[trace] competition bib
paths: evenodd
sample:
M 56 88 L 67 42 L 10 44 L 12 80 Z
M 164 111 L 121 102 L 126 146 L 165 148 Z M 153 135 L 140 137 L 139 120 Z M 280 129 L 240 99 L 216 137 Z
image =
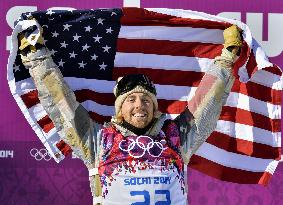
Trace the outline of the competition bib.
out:
M 131 174 L 130 173 L 124 174 L 119 173 L 112 182 L 110 186 L 105 186 L 103 191 L 108 192 L 104 199 L 103 204 L 108 205 L 112 205 L 116 204 L 123 205 L 129 204 L 130 205 L 186 205 L 187 198 L 186 193 L 183 186 L 177 171 L 173 169 L 167 172 L 158 172 L 151 170 L 141 170 Z
M 101 156 L 99 171 L 102 184 L 102 191 L 103 205 L 187 205 L 187 196 L 184 179 L 183 161 L 178 151 L 166 137 L 163 132 L 153 138 L 146 136 L 133 136 L 123 137 L 120 133 L 104 135 L 104 139 L 102 144 L 104 152 Z

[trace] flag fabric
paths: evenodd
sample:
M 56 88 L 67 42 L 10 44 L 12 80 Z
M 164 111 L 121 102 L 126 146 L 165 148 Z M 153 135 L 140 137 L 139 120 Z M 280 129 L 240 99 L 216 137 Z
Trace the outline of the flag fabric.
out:
M 77 100 L 88 110 L 90 117 L 100 123 L 109 121 L 114 112 L 114 99 L 113 90 L 116 78 L 131 73 L 142 73 L 148 75 L 156 85 L 160 112 L 168 113 L 170 118 L 175 118 L 186 106 L 186 101 L 191 99 L 205 72 L 216 56 L 220 55 L 223 47 L 223 30 L 233 24 L 242 29 L 243 43 L 241 54 L 234 67 L 234 73 L 237 78 L 219 119 L 215 130 L 207 140 L 192 157 L 189 166 L 206 174 L 221 180 L 242 183 L 266 185 L 274 172 L 281 156 L 281 132 L 280 128 L 281 116 L 281 92 L 282 88 L 281 71 L 277 66 L 269 62 L 262 49 L 252 37 L 249 28 L 241 22 L 189 10 L 124 8 L 118 9 L 79 10 L 60 11 L 50 10 L 23 14 L 16 24 L 12 37 L 12 48 L 8 65 L 8 79 L 10 88 L 14 97 L 26 118 L 52 157 L 58 162 L 64 158 L 64 154 L 69 153 L 69 148 L 59 137 L 52 123 L 37 98 L 37 91 L 27 69 L 22 65 L 19 53 L 17 36 L 19 32 L 32 25 L 39 24 L 43 29 L 43 36 L 47 47 L 51 50 L 54 61 L 60 69 L 66 81 L 75 93 Z

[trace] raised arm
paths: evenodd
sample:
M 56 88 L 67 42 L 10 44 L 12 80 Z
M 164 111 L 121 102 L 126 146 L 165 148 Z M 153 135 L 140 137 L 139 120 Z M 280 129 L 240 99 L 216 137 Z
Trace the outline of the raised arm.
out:
M 222 108 L 226 101 L 234 81 L 234 77 L 232 73 L 232 68 L 236 58 L 236 54 L 242 45 L 240 34 L 236 26 L 232 26 L 224 31 L 224 38 L 225 44 L 221 56 L 216 57 L 213 64 L 208 68 L 199 85 L 193 98 L 189 101 L 187 108 L 175 120 L 180 129 L 181 143 L 183 150 L 183 158 L 186 165 L 189 162 L 190 158 L 205 141 L 213 131 L 215 129 L 217 121 L 220 115 Z
M 89 168 L 93 167 L 96 159 L 97 147 L 98 140 L 96 134 L 100 127 L 101 126 L 91 120 L 86 109 L 82 105 L 77 102 L 73 92 L 66 83 L 58 67 L 53 61 L 50 51 L 42 44 L 43 40 L 41 36 L 39 37 L 35 46 L 30 45 L 27 40 L 29 36 L 28 31 L 19 35 L 20 48 L 22 61 L 25 67 L 28 69 L 36 87 L 38 92 L 38 97 L 42 105 L 56 128 L 59 135 L 72 149 L 75 154 L 82 159 L 87 166 Z

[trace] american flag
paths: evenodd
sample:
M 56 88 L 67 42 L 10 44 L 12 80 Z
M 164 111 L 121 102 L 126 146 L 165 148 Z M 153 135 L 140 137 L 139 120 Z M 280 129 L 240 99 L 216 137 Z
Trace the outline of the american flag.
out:
M 157 86 L 157 95 L 160 111 L 167 113 L 170 118 L 176 117 L 186 107 L 186 101 L 191 99 L 204 73 L 216 56 L 220 55 L 223 47 L 223 30 L 233 24 L 242 29 L 244 47 L 233 71 L 237 77 L 227 101 L 218 120 L 216 129 L 191 159 L 189 166 L 206 174 L 221 180 L 242 183 L 261 184 L 266 185 L 274 172 L 281 156 L 281 133 L 280 129 L 281 111 L 281 70 L 275 65 L 269 62 L 262 49 L 252 37 L 248 27 L 240 22 L 206 14 L 187 10 L 125 8 L 120 9 L 77 10 L 61 11 L 50 10 L 32 13 L 23 14 L 16 24 L 13 34 L 12 47 L 8 67 L 8 79 L 11 91 L 20 108 L 37 135 L 54 159 L 58 162 L 64 158 L 64 153 L 68 152 L 68 146 L 61 141 L 52 123 L 37 98 L 37 91 L 27 69 L 21 64 L 18 48 L 17 34 L 27 27 L 35 18 L 41 26 L 46 45 L 52 53 L 54 61 L 60 69 L 66 81 L 75 93 L 77 100 L 88 110 L 90 117 L 99 122 L 109 121 L 114 112 L 114 101 L 113 88 L 118 77 L 131 73 L 142 73 L 148 75 Z

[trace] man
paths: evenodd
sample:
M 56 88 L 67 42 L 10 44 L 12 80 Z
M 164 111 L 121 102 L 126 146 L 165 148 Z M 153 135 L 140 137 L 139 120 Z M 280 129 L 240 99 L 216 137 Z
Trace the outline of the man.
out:
M 242 45 L 239 31 L 236 26 L 232 26 L 224 31 L 224 47 L 221 56 L 216 57 L 214 62 L 204 76 L 192 100 L 188 102 L 186 109 L 174 120 L 166 120 L 166 116 L 158 111 L 158 106 L 155 86 L 149 78 L 142 74 L 127 75 L 119 79 L 114 89 L 115 99 L 115 115 L 110 122 L 101 125 L 89 119 L 88 112 L 76 100 L 74 94 L 69 88 L 51 57 L 50 51 L 42 45 L 43 39 L 39 38 L 38 43 L 34 47 L 28 44 L 24 34 L 19 36 L 22 61 L 30 73 L 37 88 L 40 101 L 54 124 L 61 138 L 70 145 L 72 149 L 86 165 L 90 174 L 90 183 L 93 196 L 93 203 L 110 205 L 115 204 L 150 205 L 148 204 L 165 205 L 169 204 L 176 205 L 187 204 L 186 182 L 184 168 L 188 163 L 190 158 L 207 138 L 214 129 L 222 107 L 226 100 L 234 80 L 231 69 L 236 59 L 238 51 Z

